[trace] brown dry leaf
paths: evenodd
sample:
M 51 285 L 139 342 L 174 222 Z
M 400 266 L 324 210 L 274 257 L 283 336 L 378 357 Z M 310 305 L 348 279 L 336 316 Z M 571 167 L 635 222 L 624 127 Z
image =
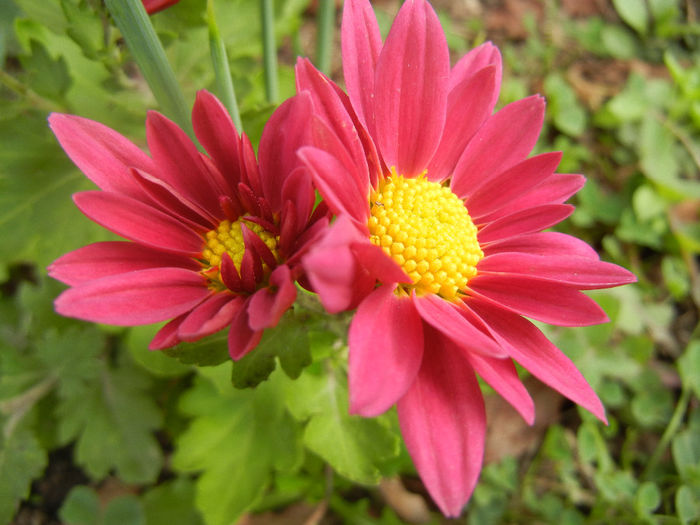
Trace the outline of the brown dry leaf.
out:
M 379 489 L 385 501 L 396 513 L 399 517 L 407 523 L 415 524 L 426 523 L 430 521 L 431 517 L 427 504 L 424 498 L 418 494 L 408 491 L 398 477 L 384 479 L 380 482 Z
M 530 393 L 535 403 L 536 411 L 536 419 L 533 426 L 529 426 L 515 410 L 497 394 L 486 396 L 485 400 L 488 424 L 486 442 L 485 463 L 497 462 L 507 456 L 518 457 L 532 453 L 539 447 L 547 427 L 560 420 L 561 410 L 564 398 L 559 394 L 532 377 L 528 377 L 523 382 Z
M 538 23 L 542 22 L 544 11 L 544 7 L 542 2 L 535 0 L 504 0 L 499 7 L 489 7 L 485 15 L 485 23 L 488 34 L 502 34 L 507 38 L 513 40 L 521 40 L 525 39 L 529 36 L 523 22 L 527 13 L 533 13 Z

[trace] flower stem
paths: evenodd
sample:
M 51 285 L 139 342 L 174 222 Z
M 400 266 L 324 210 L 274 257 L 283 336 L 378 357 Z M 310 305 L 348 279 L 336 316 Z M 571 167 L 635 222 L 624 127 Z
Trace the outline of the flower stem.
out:
M 316 59 L 317 65 L 322 72 L 326 74 L 330 74 L 332 52 L 335 26 L 335 0 L 321 0 L 319 9 L 317 39 L 317 48 Z
M 268 102 L 272 103 L 276 103 L 279 98 L 277 72 L 277 52 L 276 48 L 274 24 L 273 0 L 261 0 L 262 29 L 263 35 L 263 52 L 266 94 Z
M 231 116 L 238 132 L 242 134 L 243 130 L 242 123 L 236 98 L 234 86 L 230 70 L 226 48 L 220 34 L 216 19 L 212 0 L 207 0 L 207 19 L 209 31 L 209 42 L 213 66 L 215 73 L 218 92 L 222 102 Z
M 171 118 L 192 137 L 192 132 L 189 109 L 171 66 L 168 61 L 161 43 L 140 0 L 105 0 L 106 5 L 139 67 L 152 92 L 165 114 Z

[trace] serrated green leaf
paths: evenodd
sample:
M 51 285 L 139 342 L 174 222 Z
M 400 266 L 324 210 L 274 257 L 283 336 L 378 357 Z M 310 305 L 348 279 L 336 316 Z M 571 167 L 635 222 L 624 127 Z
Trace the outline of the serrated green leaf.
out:
M 298 378 L 304 367 L 308 366 L 311 362 L 308 333 L 305 323 L 305 317 L 288 312 L 275 327 L 266 330 L 258 346 L 242 359 L 233 363 L 232 378 L 233 385 L 237 388 L 244 388 L 255 387 L 261 382 L 267 379 L 275 368 L 277 357 L 286 374 L 293 379 Z
M 176 478 L 178 479 L 159 484 L 145 493 L 142 499 L 147 525 L 202 525 L 202 519 L 194 507 L 195 488 L 193 482 L 186 478 Z
M 47 453 L 41 446 L 35 436 L 27 429 L 20 426 L 15 428 L 9 436 L 5 436 L 0 446 L 0 523 L 9 523 L 16 510 L 20 500 L 26 498 L 29 493 L 31 482 L 42 474 L 48 462 Z
M 269 483 L 271 474 L 276 467 L 297 465 L 299 457 L 298 435 L 297 426 L 284 409 L 283 394 L 278 384 L 272 378 L 255 389 L 238 390 L 231 387 L 229 382 L 230 366 L 202 369 L 209 380 L 200 375 L 191 389 L 182 397 L 181 408 L 184 413 L 194 417 L 188 429 L 178 438 L 172 464 L 175 469 L 182 472 L 202 472 L 196 482 L 195 503 L 209 525 L 228 525 L 256 503 Z
M 62 393 L 57 411 L 60 417 L 58 429 L 59 438 L 65 442 L 76 438 L 75 459 L 94 479 L 101 479 L 114 469 L 125 482 L 142 483 L 151 482 L 158 476 L 162 463 L 162 452 L 152 432 L 160 426 L 162 415 L 147 391 L 151 379 L 126 360 L 126 354 L 122 354 L 116 366 L 112 368 L 100 359 L 97 375 L 68 391 Z
M 67 525 L 97 525 L 100 514 L 100 503 L 99 498 L 95 491 L 90 487 L 78 485 L 69 492 L 59 511 L 59 515 L 62 521 Z
M 287 405 L 297 420 L 308 420 L 304 433 L 304 442 L 307 447 L 328 462 L 337 472 L 356 482 L 367 484 L 376 483 L 381 476 L 380 465 L 398 454 L 398 438 L 378 418 L 370 419 L 348 415 L 348 401 L 346 381 L 338 378 L 331 372 L 320 376 L 307 373 L 295 381 L 288 384 L 286 390 Z

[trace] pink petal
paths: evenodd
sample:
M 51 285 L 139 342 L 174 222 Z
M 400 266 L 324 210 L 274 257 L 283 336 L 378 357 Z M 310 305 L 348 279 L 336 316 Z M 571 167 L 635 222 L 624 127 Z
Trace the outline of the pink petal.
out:
M 500 90 L 502 71 L 502 60 L 500 52 L 498 48 L 490 42 L 486 42 L 471 50 L 460 59 L 451 70 L 449 84 L 449 90 L 451 91 L 465 80 L 470 78 L 483 69 L 491 65 L 495 68 L 495 82 L 491 100 L 487 102 L 490 114 L 495 106 Z
M 471 305 L 488 326 L 494 336 L 498 338 L 508 347 L 510 355 L 519 363 L 541 381 L 589 411 L 604 422 L 606 422 L 604 406 L 575 365 L 534 326 L 528 320 L 476 300 Z
M 181 342 L 177 334 L 178 329 L 183 320 L 187 317 L 187 313 L 184 313 L 164 325 L 156 334 L 148 346 L 149 350 L 160 350 L 174 346 Z
M 553 174 L 563 155 L 559 152 L 546 153 L 529 158 L 521 162 L 485 183 L 469 196 L 465 203 L 472 217 L 477 218 L 498 210 L 531 190 Z
M 636 282 L 636 277 L 625 269 L 617 265 L 588 258 L 562 255 L 558 256 L 544 256 L 520 253 L 502 253 L 492 255 L 483 259 L 479 264 L 479 273 L 521 275 L 554 281 L 572 285 L 579 289 L 592 289 L 605 288 Z
M 312 127 L 314 134 L 314 145 L 336 157 L 344 166 L 346 170 L 352 177 L 358 189 L 368 187 L 368 166 L 362 142 L 353 121 L 338 95 L 333 82 L 319 71 L 315 69 L 308 59 L 299 59 L 296 67 L 297 91 L 306 91 L 311 95 L 314 107 L 314 115 L 322 122 Z
M 196 261 L 189 257 L 165 252 L 130 242 L 109 241 L 90 244 L 64 255 L 49 265 L 48 275 L 69 285 L 74 285 L 108 276 L 152 268 L 175 267 L 196 271 L 201 267 Z
M 277 108 L 266 124 L 258 147 L 261 179 L 264 195 L 275 213 L 282 210 L 282 186 L 284 179 L 298 167 L 302 164 L 296 154 L 299 148 L 311 144 L 309 118 L 312 113 L 312 103 L 308 93 L 301 93 L 286 101 Z
M 395 167 L 399 173 L 408 176 L 416 176 L 425 170 L 437 147 L 444 128 L 447 104 L 447 83 L 450 68 L 447 44 L 438 18 L 430 5 L 422 0 L 404 3 L 394 22 L 378 60 L 375 81 L 375 111 L 376 139 L 383 158 L 388 167 Z
M 300 226 L 306 222 L 313 210 L 316 195 L 310 175 L 306 169 L 302 168 L 297 168 L 288 176 L 283 185 L 282 192 L 282 197 L 285 202 L 290 201 L 294 203 L 295 211 L 300 221 Z
M 189 255 L 196 255 L 200 253 L 205 241 L 196 233 L 177 220 L 166 214 L 136 200 L 113 193 L 107 193 L 100 191 L 85 191 L 72 196 L 75 203 L 86 216 L 101 226 L 125 238 L 167 251 Z
M 491 66 L 483 69 L 476 74 L 467 78 L 450 91 L 448 98 L 446 123 L 440 144 L 428 167 L 428 179 L 436 181 L 442 180 L 451 175 L 459 159 L 467 145 L 476 132 L 491 114 L 493 108 L 489 105 L 495 86 L 495 67 Z
M 361 122 L 372 133 L 374 126 L 374 105 L 373 101 L 375 69 L 382 45 L 379 29 L 373 10 L 368 0 L 347 0 L 344 5 L 341 31 L 342 61 L 344 78 L 350 99 Z
M 471 292 L 511 311 L 547 323 L 563 326 L 585 326 L 607 322 L 609 319 L 602 309 L 592 299 L 570 286 L 560 283 L 512 275 L 479 274 L 468 283 Z
M 223 329 L 229 325 L 236 314 L 243 306 L 244 300 L 240 297 L 225 292 L 213 294 L 193 309 L 179 325 L 177 333 L 180 340 L 192 342 Z
M 143 192 L 140 187 L 133 179 L 130 173 L 131 167 L 154 173 L 156 169 L 152 159 L 126 138 L 98 122 L 71 115 L 52 113 L 49 117 L 49 125 L 67 154 L 83 173 L 100 188 L 106 191 L 120 193 L 135 198 L 142 198 Z
M 349 373 L 350 413 L 370 417 L 376 416 L 386 411 L 401 398 L 414 380 L 420 367 L 423 354 L 423 337 L 422 322 L 410 299 L 406 297 L 398 297 L 393 293 L 397 285 L 384 285 L 372 292 L 360 305 L 352 321 L 349 331 Z
M 289 267 L 285 265 L 280 265 L 270 275 L 270 285 L 257 291 L 250 299 L 248 309 L 249 325 L 252 330 L 263 330 L 277 325 L 281 317 L 294 303 L 297 293 Z
M 462 198 L 471 194 L 482 184 L 526 158 L 536 143 L 543 123 L 545 102 L 542 97 L 536 95 L 509 104 L 492 116 L 478 131 L 464 151 L 455 168 L 451 186 L 453 192 Z
M 150 246 L 168 251 L 190 255 L 196 255 L 200 253 L 204 244 L 203 238 L 180 222 L 168 215 L 139 201 L 117 194 L 98 191 L 90 191 L 74 194 L 74 201 L 80 210 L 90 219 L 113 232 L 124 237 Z
M 572 214 L 574 210 L 574 206 L 559 204 L 551 204 L 530 208 L 516 212 L 496 220 L 480 229 L 478 233 L 478 239 L 480 243 L 487 243 L 519 235 L 537 232 L 550 227 L 562 221 Z
M 83 283 L 65 291 L 55 301 L 56 311 L 62 315 L 95 322 L 126 326 L 134 326 L 158 322 L 175 317 L 191 309 L 207 297 L 211 292 L 207 289 L 204 278 L 198 273 L 179 268 L 154 268 L 109 276 L 96 280 Z
M 467 353 L 467 357 L 477 374 L 508 402 L 512 405 L 529 425 L 533 425 L 535 418 L 535 406 L 531 397 L 519 378 L 515 367 L 510 359 L 498 359 L 472 353 Z
M 486 333 L 466 319 L 458 311 L 458 307 L 433 294 L 428 294 L 422 297 L 414 297 L 414 304 L 422 319 L 445 336 L 453 341 L 460 348 L 470 352 L 474 352 L 493 357 L 504 357 L 508 354 Z
M 361 266 L 366 269 L 368 273 L 378 281 L 385 284 L 394 283 L 411 283 L 410 277 L 389 257 L 384 253 L 382 249 L 366 240 L 363 242 L 356 242 L 351 245 L 351 249 Z
M 250 328 L 248 320 L 247 304 L 238 310 L 233 319 L 229 330 L 228 343 L 230 357 L 235 361 L 239 360 L 256 347 L 263 335 L 263 331 L 255 331 Z
M 434 330 L 427 329 L 425 336 L 426 351 L 421 368 L 414 382 L 397 406 L 401 431 L 408 450 L 423 482 L 434 501 L 444 514 L 451 517 L 458 516 L 471 495 L 480 473 L 483 459 L 486 424 L 484 404 L 479 386 L 470 364 L 459 348 Z
M 355 183 L 352 174 L 347 172 L 345 168 L 335 156 L 317 148 L 306 147 L 299 150 L 299 155 L 312 174 L 315 185 L 333 213 L 337 215 L 345 215 L 351 218 L 359 225 L 366 225 L 369 215 L 369 185 L 364 189 L 367 194 L 363 195 Z
M 509 238 L 481 246 L 486 257 L 500 253 L 519 252 L 544 256 L 562 256 L 567 255 L 597 260 L 599 257 L 596 251 L 586 243 L 575 237 L 557 232 L 539 232 Z
M 221 174 L 228 179 L 229 185 L 234 186 L 240 181 L 240 137 L 225 107 L 214 95 L 205 90 L 197 92 L 192 114 L 193 127 L 198 140 L 210 155 Z
M 156 174 L 182 194 L 204 209 L 215 213 L 219 208 L 218 197 L 223 194 L 229 194 L 231 190 L 217 170 L 213 171 L 208 169 L 196 147 L 183 130 L 178 127 L 175 123 L 155 111 L 150 111 L 147 116 L 146 129 L 149 148 L 157 165 Z
M 315 244 L 303 258 L 302 263 L 313 289 L 318 295 L 325 309 L 330 313 L 335 313 L 355 307 L 363 298 L 373 290 L 375 283 L 375 279 L 364 272 L 358 264 L 356 258 L 351 249 L 351 244 L 365 240 L 348 217 L 342 214 L 335 222 Z

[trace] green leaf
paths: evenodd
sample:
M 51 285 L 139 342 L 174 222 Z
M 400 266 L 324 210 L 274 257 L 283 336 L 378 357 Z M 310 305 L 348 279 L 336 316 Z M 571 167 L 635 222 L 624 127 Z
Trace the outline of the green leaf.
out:
M 153 338 L 160 327 L 151 325 L 146 325 L 129 328 L 126 338 L 126 343 L 133 360 L 149 372 L 157 376 L 170 377 L 176 377 L 191 372 L 192 366 L 185 365 L 175 358 L 162 351 L 154 351 L 148 349 L 148 344 Z
M 639 488 L 636 495 L 635 504 L 638 513 L 642 516 L 647 516 L 657 509 L 661 503 L 661 493 L 658 486 L 654 482 L 646 481 Z
M 628 24 L 639 33 L 643 35 L 646 34 L 648 25 L 649 15 L 645 0 L 613 0 L 613 3 L 620 17 Z
M 671 446 L 672 455 L 677 470 L 683 480 L 689 483 L 700 484 L 700 435 L 692 429 L 688 429 L 681 432 L 674 437 Z
M 65 95 L 70 87 L 72 82 L 65 59 L 60 56 L 56 59 L 52 58 L 43 45 L 35 40 L 30 41 L 31 50 L 29 55 L 21 57 L 21 61 L 24 68 L 30 75 L 32 85 L 37 93 L 54 100 L 61 100 Z
M 35 436 L 28 430 L 22 427 L 17 428 L 8 436 L 4 436 L 0 446 L 0 523 L 9 523 L 14 515 L 20 500 L 26 498 L 29 494 L 31 482 L 42 474 L 47 464 L 47 453 L 41 446 Z
M 700 490 L 694 489 L 686 485 L 682 485 L 676 493 L 675 499 L 676 511 L 682 525 L 693 523 L 700 517 Z
M 187 478 L 178 478 L 174 480 L 159 484 L 145 493 L 142 499 L 147 525 L 202 525 L 202 519 L 194 507 L 195 488 L 193 483 Z
M 120 496 L 113 499 L 109 502 L 104 510 L 103 516 L 101 521 L 101 525 L 122 525 L 126 524 L 133 525 L 146 525 L 146 522 L 141 504 L 137 496 L 129 495 Z
M 696 397 L 700 399 L 700 374 L 697 372 L 700 371 L 700 341 L 691 341 L 683 354 L 678 360 L 677 365 L 682 382 L 684 387 L 692 389 Z
M 80 485 L 73 488 L 68 494 L 59 511 L 59 515 L 62 521 L 67 525 L 97 525 L 100 514 L 100 503 L 99 498 L 95 491 L 89 487 Z
M 222 331 L 200 340 L 194 343 L 182 343 L 174 347 L 162 350 L 162 352 L 168 356 L 175 358 L 182 364 L 202 366 L 216 366 L 230 360 L 228 349 L 227 336 L 226 332 Z
M 548 102 L 548 109 L 554 120 L 554 125 L 562 132 L 573 137 L 578 137 L 585 131 L 586 125 L 586 113 L 578 101 L 573 90 L 561 75 L 557 74 L 550 74 L 545 80 L 544 86 Z
M 272 378 L 255 389 L 238 390 L 231 387 L 229 382 L 230 366 L 224 365 L 219 367 L 202 369 L 193 387 L 181 399 L 181 410 L 194 418 L 189 427 L 177 440 L 172 465 L 179 472 L 202 472 L 196 483 L 195 503 L 209 525 L 229 525 L 259 500 L 269 483 L 272 472 L 278 469 L 286 470 L 296 468 L 300 459 L 297 426 L 284 409 L 283 393 L 277 381 Z
M 666 286 L 676 300 L 681 300 L 687 296 L 691 289 L 691 283 L 688 269 L 682 258 L 671 255 L 666 255 L 663 259 L 661 265 L 662 275 Z
M 58 432 L 60 438 L 64 443 L 76 438 L 75 461 L 84 468 L 93 479 L 102 479 L 114 468 L 122 480 L 132 483 L 145 483 L 155 480 L 162 466 L 162 452 L 152 432 L 160 426 L 162 416 L 147 390 L 150 385 L 150 378 L 129 362 L 125 354 L 121 353 L 115 367 L 111 367 L 100 359 L 94 369 L 95 375 L 73 384 L 71 389 L 59 389 L 60 402 L 57 411 L 60 418 Z
M 304 442 L 307 447 L 328 462 L 336 471 L 354 481 L 366 484 L 376 483 L 381 476 L 380 466 L 389 459 L 395 457 L 399 451 L 399 443 L 395 432 L 392 432 L 381 418 L 368 419 L 348 414 L 348 398 L 346 380 L 337 376 L 331 370 L 322 376 L 306 373 L 296 381 L 287 383 L 286 394 L 287 406 L 297 420 L 308 420 L 304 433 Z
M 305 322 L 307 321 L 306 317 L 288 312 L 275 327 L 266 330 L 258 346 L 243 358 L 233 363 L 232 378 L 233 385 L 237 388 L 244 388 L 255 387 L 261 382 L 267 379 L 275 368 L 275 359 L 278 358 L 283 369 L 288 376 L 293 379 L 298 378 L 303 369 L 311 363 L 308 334 Z

